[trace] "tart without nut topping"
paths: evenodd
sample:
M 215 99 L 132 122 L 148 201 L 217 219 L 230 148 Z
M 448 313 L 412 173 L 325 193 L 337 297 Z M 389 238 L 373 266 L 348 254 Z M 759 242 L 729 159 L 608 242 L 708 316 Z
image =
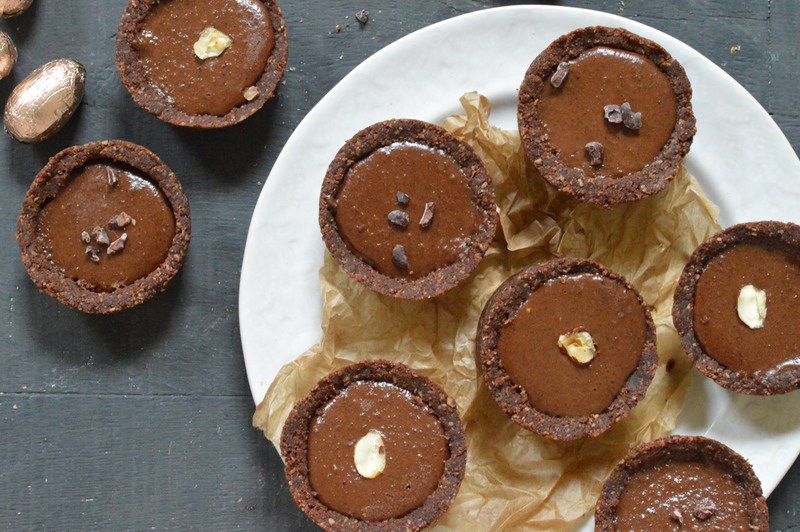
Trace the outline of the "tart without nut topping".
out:
M 717 441 L 702 437 L 672 436 L 639 446 L 631 451 L 612 473 L 605 483 L 596 506 L 595 517 L 595 530 L 599 532 L 623 531 L 678 531 L 682 530 L 725 531 L 740 530 L 756 532 L 768 532 L 768 511 L 759 480 L 748 462 L 741 456 Z
M 140 304 L 164 289 L 180 268 L 190 240 L 190 223 L 188 202 L 176 177 L 154 154 L 139 146 L 121 141 L 103 141 L 66 149 L 53 157 L 35 179 L 24 201 L 17 228 L 17 236 L 24 264 L 33 282 L 43 291 L 67 306 L 89 313 L 111 313 Z
M 640 199 L 660 191 L 673 179 L 690 147 L 695 131 L 695 121 L 691 106 L 691 87 L 682 66 L 657 44 L 622 29 L 599 27 L 581 28 L 559 38 L 535 59 L 529 68 L 519 91 L 518 120 L 526 155 L 546 180 L 557 189 L 583 201 L 607 207 Z
M 404 299 L 425 299 L 438 296 L 465 281 L 481 261 L 494 236 L 497 223 L 496 207 L 490 179 L 481 161 L 472 149 L 440 127 L 414 120 L 391 120 L 373 125 L 360 132 L 346 143 L 329 167 L 320 195 L 320 224 L 324 241 L 334 258 L 349 276 L 378 293 Z

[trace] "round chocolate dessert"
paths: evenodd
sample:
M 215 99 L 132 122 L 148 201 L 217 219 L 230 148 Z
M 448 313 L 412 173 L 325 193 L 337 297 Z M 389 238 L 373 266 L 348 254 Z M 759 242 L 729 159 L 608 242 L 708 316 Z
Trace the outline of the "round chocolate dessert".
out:
M 366 128 L 349 140 L 339 152 L 327 171 L 320 196 L 320 224 L 324 241 L 334 258 L 350 277 L 378 293 L 398 298 L 418 300 L 436 297 L 464 282 L 480 263 L 494 236 L 497 224 L 497 213 L 491 181 L 480 159 L 471 148 L 440 127 L 414 120 L 389 120 Z
M 690 530 L 726 531 L 738 530 L 768 532 L 768 511 L 759 480 L 748 462 L 740 455 L 717 441 L 701 437 L 672 436 L 637 447 L 620 463 L 605 483 L 595 510 L 595 531 L 661 531 Z
M 525 428 L 550 439 L 566 441 L 599 435 L 626 416 L 644 395 L 653 378 L 658 362 L 655 327 L 646 304 L 630 284 L 621 276 L 590 260 L 578 259 L 560 259 L 533 266 L 512 277 L 500 286 L 487 303 L 480 319 L 476 339 L 485 381 L 494 399 L 512 420 Z
M 598 27 L 581 28 L 559 38 L 535 59 L 528 70 L 519 92 L 518 122 L 526 154 L 544 178 L 557 189 L 583 201 L 607 207 L 636 200 L 661 191 L 672 181 L 690 148 L 696 129 L 691 104 L 691 86 L 681 65 L 659 45 L 620 28 Z
M 287 36 L 280 8 L 274 0 L 134 0 L 128 4 L 120 24 L 116 42 L 117 64 L 124 84 L 138 105 L 169 124 L 197 128 L 219 128 L 239 123 L 253 114 L 272 96 L 285 68 L 287 56 Z
M 180 268 L 190 240 L 190 216 L 188 202 L 176 177 L 154 154 L 142 147 L 123 141 L 103 141 L 66 149 L 51 158 L 34 180 L 25 198 L 17 227 L 17 236 L 24 264 L 33 282 L 43 291 L 65 305 L 87 313 L 111 313 L 140 304 L 164 289 Z
M 454 401 L 437 385 L 403 365 L 385 361 L 371 361 L 352 365 L 328 375 L 303 399 L 297 402 L 283 428 L 281 446 L 289 488 L 296 503 L 316 523 L 325 530 L 421 530 L 434 522 L 446 512 L 456 495 L 464 475 L 466 463 L 466 444 L 464 432 Z
M 729 390 L 746 394 L 769 395 L 800 389 L 800 226 L 791 223 L 769 222 L 752 222 L 731 227 L 710 238 L 693 253 L 680 279 L 674 298 L 673 318 L 684 348 L 695 367 L 703 374 Z

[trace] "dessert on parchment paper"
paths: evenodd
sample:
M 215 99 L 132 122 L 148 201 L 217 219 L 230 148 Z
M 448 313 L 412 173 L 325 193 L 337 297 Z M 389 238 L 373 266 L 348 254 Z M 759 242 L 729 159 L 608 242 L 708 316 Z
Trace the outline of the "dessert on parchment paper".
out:
M 689 366 L 670 318 L 673 291 L 678 278 L 693 249 L 717 231 L 717 208 L 708 200 L 693 177 L 682 169 L 664 192 L 609 211 L 576 201 L 547 187 L 527 160 L 517 131 L 503 131 L 489 124 L 490 102 L 474 92 L 462 97 L 465 114 L 448 118 L 443 126 L 477 151 L 492 179 L 502 231 L 472 276 L 464 284 L 431 301 L 402 301 L 378 295 L 350 278 L 327 253 L 320 277 L 323 301 L 323 340 L 280 371 L 256 412 L 254 422 L 276 446 L 285 420 L 295 403 L 328 373 L 357 361 L 384 357 L 407 365 L 439 384 L 456 402 L 463 419 L 469 453 L 464 481 L 450 510 L 437 522 L 444 529 L 457 529 L 467 523 L 481 528 L 522 526 L 546 530 L 566 528 L 593 508 L 603 481 L 632 445 L 670 434 L 688 389 Z M 647 394 L 628 416 L 594 440 L 560 443 L 548 441 L 517 425 L 499 409 L 483 383 L 475 351 L 474 336 L 484 304 L 503 281 L 533 263 L 566 256 L 591 258 L 625 277 L 650 307 L 657 334 L 659 364 Z
M 557 39 L 530 64 L 519 91 L 518 122 L 526 153 L 543 178 L 559 190 L 579 200 L 606 207 L 639 200 L 662 190 L 678 175 L 683 159 L 689 151 L 696 129 L 691 103 L 691 85 L 680 63 L 658 44 L 623 29 L 597 26 L 578 29 Z

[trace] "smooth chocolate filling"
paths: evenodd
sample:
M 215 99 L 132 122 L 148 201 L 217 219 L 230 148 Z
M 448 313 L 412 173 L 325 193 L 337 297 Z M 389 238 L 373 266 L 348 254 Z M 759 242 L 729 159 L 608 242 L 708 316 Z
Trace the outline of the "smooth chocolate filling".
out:
M 70 278 L 83 281 L 98 291 L 111 291 L 145 277 L 158 268 L 165 260 L 175 234 L 175 224 L 171 206 L 159 187 L 130 168 L 104 162 L 94 162 L 76 170 L 65 188 L 44 205 L 40 216 L 39 227 L 44 252 L 50 261 Z M 126 232 L 127 239 L 122 250 L 112 254 L 107 253 L 107 246 L 99 245 L 92 237 L 90 245 L 82 240 L 82 232 L 91 233 L 94 227 L 102 227 L 112 242 Z M 122 212 L 129 215 L 136 221 L 120 229 L 109 225 L 109 220 Z M 86 254 L 87 244 L 98 249 L 99 263 L 92 262 Z M 110 166 L 119 181 L 110 186 L 107 170 Z
M 172 105 L 190 115 L 208 114 L 222 116 L 247 101 L 243 90 L 254 85 L 261 78 L 275 43 L 275 38 L 268 10 L 261 0 L 166 0 L 155 6 L 142 23 L 137 48 L 148 78 Z M 198 59 L 192 47 L 206 27 L 213 27 L 232 38 L 232 45 L 217 57 Z
M 473 201 L 467 178 L 454 159 L 441 151 L 414 143 L 400 142 L 377 150 L 350 168 L 336 197 L 335 219 L 340 234 L 350 248 L 380 273 L 392 277 L 421 278 L 438 269 L 457 262 L 466 248 L 467 241 L 478 229 L 483 216 Z M 403 246 L 408 262 L 408 269 L 399 268 L 392 260 L 392 253 L 396 245 Z M 396 209 L 408 214 L 409 224 L 404 228 L 392 224 L 387 216 Z M 434 203 L 434 214 L 430 225 L 424 229 L 420 224 L 427 203 Z M 405 193 L 410 199 L 406 207 L 397 202 L 397 192 Z
M 550 136 L 550 142 L 558 150 L 563 161 L 568 166 L 581 169 L 589 176 L 618 178 L 639 170 L 655 159 L 670 137 L 676 125 L 677 109 L 675 94 L 667 77 L 655 64 L 644 56 L 633 52 L 605 47 L 596 47 L 585 51 L 569 63 L 569 72 L 559 89 L 546 82 L 539 101 L 539 114 Z M 629 102 L 633 112 L 641 112 L 643 126 L 638 130 L 630 130 L 621 123 L 611 124 L 604 118 L 604 105 L 620 105 Z M 586 145 L 591 142 L 600 142 L 604 149 L 603 165 L 592 167 Z
M 703 351 L 723 365 L 735 371 L 742 371 L 752 375 L 763 373 L 771 375 L 785 371 L 797 371 L 800 367 L 800 253 L 781 247 L 765 244 L 739 244 L 713 258 L 700 276 L 694 297 L 694 329 Z M 766 292 L 766 316 L 763 328 L 751 329 L 738 318 L 737 303 L 740 290 L 747 284 Z
M 331 509 L 348 516 L 368 521 L 379 521 L 400 517 L 421 506 L 436 488 L 443 474 L 445 461 L 449 458 L 449 447 L 442 427 L 434 413 L 407 391 L 388 383 L 364 381 L 351 384 L 324 407 L 311 423 L 308 442 L 309 481 L 319 500 Z M 384 440 L 386 463 L 384 471 L 377 478 L 368 479 L 359 475 L 354 462 L 354 446 L 370 429 L 379 432 Z
M 531 406 L 548 415 L 575 417 L 603 412 L 613 401 L 637 366 L 645 345 L 647 326 L 645 313 L 635 293 L 616 280 L 593 274 L 580 274 L 553 279 L 535 290 L 513 319 L 501 329 L 497 353 L 513 382 L 525 389 Z M 576 363 L 559 349 L 558 342 L 559 336 L 581 327 L 592 335 L 597 351 L 595 358 L 586 365 Z
M 749 502 L 746 492 L 727 470 L 718 465 L 699 458 L 692 460 L 672 460 L 647 466 L 635 472 L 628 482 L 618 504 L 616 514 L 616 529 L 621 530 L 675 531 L 680 530 L 749 530 L 750 519 L 748 514 Z

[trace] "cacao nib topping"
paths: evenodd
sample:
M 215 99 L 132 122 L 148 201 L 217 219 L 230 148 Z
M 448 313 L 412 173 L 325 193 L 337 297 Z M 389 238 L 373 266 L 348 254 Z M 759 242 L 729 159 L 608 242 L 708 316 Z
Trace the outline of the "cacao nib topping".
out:
M 424 229 L 428 228 L 432 223 L 434 217 L 435 211 L 435 203 L 431 202 L 427 202 L 424 207 L 424 211 L 419 223 L 420 227 Z
M 408 227 L 410 221 L 409 216 L 406 212 L 399 210 L 394 210 L 389 213 L 387 217 L 390 223 L 395 226 L 404 229 Z
M 110 219 L 108 223 L 112 228 L 116 228 L 121 229 L 125 227 L 130 224 L 135 225 L 135 220 L 129 215 L 123 211 L 118 214 L 114 216 Z
M 560 87 L 567 76 L 570 68 L 569 63 L 565 62 L 561 62 L 558 66 L 553 74 L 550 79 L 550 82 L 553 87 L 558 88 Z
M 625 127 L 632 130 L 639 130 L 642 126 L 641 112 L 633 113 L 631 107 L 629 103 L 626 102 L 621 105 L 622 120 Z
M 117 171 L 113 168 L 109 166 L 106 167 L 107 181 L 109 186 L 115 186 L 118 182 L 118 178 Z
M 614 104 L 604 106 L 604 116 L 606 120 L 610 123 L 615 124 L 622 123 L 623 119 L 621 107 L 618 105 L 612 105 Z
M 395 266 L 399 269 L 404 270 L 408 270 L 409 265 L 404 246 L 398 244 L 393 248 L 392 257 L 392 261 Z
M 113 254 L 118 252 L 124 249 L 127 238 L 127 233 L 123 233 L 121 236 L 111 243 L 107 249 L 107 254 Z
M 407 206 L 409 203 L 410 199 L 408 195 L 400 191 L 399 190 L 396 194 L 396 200 L 399 205 L 403 206 Z
M 693 514 L 695 518 L 701 521 L 705 521 L 711 517 L 716 513 L 717 509 L 716 505 L 712 501 L 708 501 L 694 510 Z
M 98 226 L 93 228 L 91 234 L 95 241 L 100 245 L 109 245 L 110 241 L 107 232 L 102 228 Z
M 98 250 L 92 246 L 86 246 L 85 251 L 86 256 L 93 262 L 97 264 L 100 260 L 100 256 L 99 258 Z
M 603 164 L 604 154 L 604 148 L 602 144 L 598 142 L 593 141 L 586 144 L 585 148 L 590 158 L 590 164 L 593 166 L 600 166 Z

